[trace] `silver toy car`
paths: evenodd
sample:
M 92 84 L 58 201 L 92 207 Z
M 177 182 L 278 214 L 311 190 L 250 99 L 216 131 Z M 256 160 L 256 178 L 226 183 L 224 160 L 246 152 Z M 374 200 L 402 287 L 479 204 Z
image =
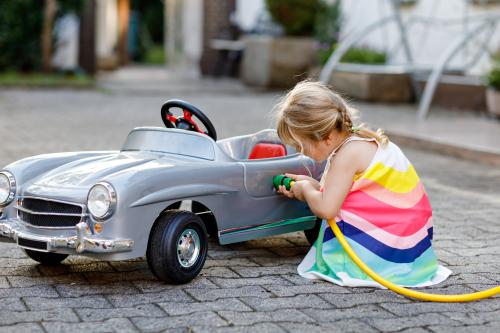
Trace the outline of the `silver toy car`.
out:
M 58 153 L 34 156 L 12 163 L 0 171 L 0 240 L 16 242 L 33 259 L 43 264 L 57 264 L 73 253 L 105 260 L 122 260 L 146 256 L 150 269 L 161 280 L 175 284 L 189 282 L 200 272 L 206 259 L 208 235 L 215 236 L 220 244 L 234 243 L 266 236 L 305 230 L 310 240 L 317 236 L 318 223 L 306 204 L 276 194 L 272 185 L 273 176 L 284 172 L 303 173 L 309 171 L 318 179 L 322 170 L 320 165 L 281 143 L 274 130 L 264 130 L 255 134 L 235 137 L 217 141 L 216 132 L 210 120 L 197 108 L 181 100 L 170 100 L 162 106 L 162 120 L 167 128 L 143 127 L 131 130 L 121 151 L 101 151 Z M 183 116 L 174 116 L 173 109 L 182 110 Z

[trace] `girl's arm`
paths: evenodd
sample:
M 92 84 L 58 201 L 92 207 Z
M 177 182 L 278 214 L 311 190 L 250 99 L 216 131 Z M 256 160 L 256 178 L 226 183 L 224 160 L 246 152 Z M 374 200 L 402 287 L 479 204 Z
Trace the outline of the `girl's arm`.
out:
M 327 172 L 323 192 L 320 192 L 314 185 L 307 181 L 297 181 L 291 191 L 296 198 L 307 202 L 313 213 L 320 218 L 331 219 L 337 215 L 340 208 L 352 185 L 353 179 L 356 173 L 364 170 L 360 157 L 360 151 L 354 148 L 357 145 L 345 145 L 336 155 L 331 161 L 329 169 L 324 171 Z

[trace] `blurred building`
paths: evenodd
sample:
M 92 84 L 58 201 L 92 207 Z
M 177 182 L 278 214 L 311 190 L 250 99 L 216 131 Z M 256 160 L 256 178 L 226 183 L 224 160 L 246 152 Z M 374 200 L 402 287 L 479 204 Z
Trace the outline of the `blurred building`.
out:
M 383 18 L 393 14 L 395 7 L 399 10 L 407 27 L 408 38 L 413 54 L 415 63 L 422 65 L 432 65 L 454 40 L 474 28 L 482 16 L 496 14 L 500 15 L 500 1 L 493 0 L 342 0 L 343 17 L 340 35 L 341 39 L 356 30 L 362 29 Z M 213 63 L 216 52 L 210 48 L 210 40 L 221 36 L 233 24 L 246 33 L 258 30 L 259 19 L 265 12 L 265 0 L 221 0 L 217 1 L 203 0 L 166 0 L 167 7 L 170 7 L 171 19 L 177 22 L 169 24 L 171 40 L 176 40 L 167 51 L 171 54 L 175 52 L 176 58 L 196 65 L 200 60 L 203 73 Z M 389 63 L 401 63 L 406 61 L 398 29 L 395 24 L 388 24 L 367 35 L 359 44 L 387 52 Z M 478 47 L 484 47 L 481 43 L 483 37 L 479 36 L 476 40 L 465 47 L 451 64 L 460 67 L 472 57 Z M 488 65 L 489 57 L 482 57 L 471 69 L 472 74 L 482 73 Z M 500 42 L 500 30 L 497 30 L 487 46 L 490 50 L 498 50 Z

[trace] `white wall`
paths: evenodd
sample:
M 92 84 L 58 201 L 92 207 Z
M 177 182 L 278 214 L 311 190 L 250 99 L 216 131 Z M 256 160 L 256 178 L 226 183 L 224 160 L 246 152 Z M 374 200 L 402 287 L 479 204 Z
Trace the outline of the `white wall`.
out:
M 189 59 L 190 62 L 196 63 L 200 60 L 202 53 L 202 48 L 203 38 L 202 34 L 203 24 L 203 4 L 202 0 L 185 0 L 182 2 L 183 8 L 183 18 L 182 22 L 183 38 L 183 50 L 185 54 Z
M 436 63 L 447 47 L 453 43 L 460 34 L 473 29 L 476 24 L 473 20 L 469 20 L 467 24 L 463 25 L 465 15 L 480 15 L 488 13 L 496 13 L 500 15 L 500 5 L 486 6 L 468 5 L 466 0 L 418 0 L 415 5 L 402 8 L 401 12 L 405 20 L 415 15 L 422 17 L 444 20 L 454 20 L 460 24 L 450 25 L 432 26 L 428 24 L 417 24 L 411 25 L 408 34 L 415 61 L 419 64 L 426 65 Z M 342 4 L 344 16 L 341 36 L 345 36 L 355 30 L 364 27 L 377 20 L 392 13 L 392 8 L 389 0 L 343 0 Z M 390 55 L 390 61 L 394 63 L 404 63 L 405 59 L 399 39 L 396 24 L 391 24 L 384 27 L 365 38 L 360 44 L 388 51 Z M 470 59 L 481 43 L 472 41 L 468 46 L 463 49 L 451 65 L 460 66 Z M 489 56 L 484 56 L 471 70 L 471 74 L 482 74 L 489 66 Z M 499 26 L 489 46 L 491 50 L 498 50 L 500 42 L 500 26 Z
M 236 14 L 235 18 L 239 26 L 245 31 L 253 29 L 255 25 L 257 19 L 260 14 L 265 7 L 264 0 L 236 0 Z

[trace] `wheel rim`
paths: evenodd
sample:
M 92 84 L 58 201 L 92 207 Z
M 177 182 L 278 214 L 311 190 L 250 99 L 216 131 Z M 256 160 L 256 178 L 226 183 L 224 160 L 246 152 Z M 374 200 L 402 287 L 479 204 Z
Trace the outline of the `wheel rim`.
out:
M 193 229 L 185 229 L 181 234 L 178 239 L 177 244 L 177 258 L 179 263 L 182 267 L 187 268 L 191 267 L 195 264 L 198 259 L 200 252 L 201 245 L 199 236 L 197 232 Z

